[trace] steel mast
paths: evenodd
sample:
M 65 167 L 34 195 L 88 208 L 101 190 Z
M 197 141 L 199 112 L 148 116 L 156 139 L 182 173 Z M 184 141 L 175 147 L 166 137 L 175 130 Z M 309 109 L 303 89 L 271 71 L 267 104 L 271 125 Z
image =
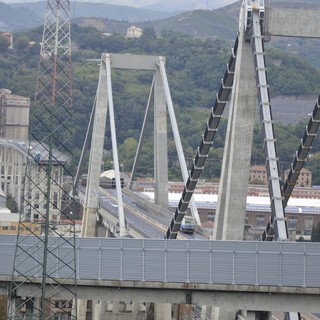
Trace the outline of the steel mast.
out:
M 20 210 L 20 218 L 12 280 L 9 295 L 8 319 L 54 319 L 62 314 L 68 315 L 68 319 L 76 319 L 76 287 L 75 222 L 72 217 L 73 202 L 73 178 L 69 168 L 72 155 L 72 95 L 70 21 L 70 0 L 47 0 L 47 6 L 40 55 L 35 99 L 32 109 L 32 122 L 30 126 L 30 141 L 25 175 L 23 204 Z M 56 298 L 57 294 L 62 295 L 64 300 Z M 34 245 L 26 250 L 26 243 Z

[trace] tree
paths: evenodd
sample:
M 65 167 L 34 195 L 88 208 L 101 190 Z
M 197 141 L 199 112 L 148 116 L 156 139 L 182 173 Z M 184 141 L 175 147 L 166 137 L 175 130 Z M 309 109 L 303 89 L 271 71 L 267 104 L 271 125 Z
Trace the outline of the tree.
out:
M 17 202 L 15 201 L 14 197 L 10 194 L 7 195 L 7 199 L 6 203 L 7 207 L 11 212 L 16 213 L 19 211 L 18 208 Z
M 4 54 L 8 49 L 10 45 L 10 41 L 5 37 L 2 35 L 0 35 L 0 54 Z
M 310 170 L 313 173 L 312 182 L 313 185 L 319 185 L 320 183 L 320 174 L 319 176 L 320 168 L 320 152 L 316 152 L 310 157 L 309 157 L 307 162 L 306 163 L 306 168 Z
M 21 36 L 21 37 L 17 39 L 15 46 L 17 49 L 22 50 L 28 47 L 29 45 L 29 38 L 25 36 Z
M 311 241 L 314 242 L 320 242 L 320 221 L 317 226 L 313 226 L 311 236 Z

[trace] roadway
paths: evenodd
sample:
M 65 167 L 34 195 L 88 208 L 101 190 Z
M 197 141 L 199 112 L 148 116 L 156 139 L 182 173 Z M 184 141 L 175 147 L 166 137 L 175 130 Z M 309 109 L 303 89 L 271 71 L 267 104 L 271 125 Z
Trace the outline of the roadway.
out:
M 163 239 L 168 226 L 172 217 L 168 215 L 168 211 L 166 214 L 157 213 L 151 210 L 145 208 L 127 194 L 123 192 L 122 194 L 123 198 L 123 202 L 125 219 L 129 235 L 140 238 Z M 100 188 L 99 199 L 100 208 L 99 209 L 99 214 L 106 225 L 109 222 L 116 224 L 118 219 L 118 206 L 116 196 L 116 191 L 113 189 L 106 189 Z M 193 235 L 190 235 L 179 232 L 178 239 L 195 239 L 199 240 L 208 239 L 207 236 L 196 231 Z

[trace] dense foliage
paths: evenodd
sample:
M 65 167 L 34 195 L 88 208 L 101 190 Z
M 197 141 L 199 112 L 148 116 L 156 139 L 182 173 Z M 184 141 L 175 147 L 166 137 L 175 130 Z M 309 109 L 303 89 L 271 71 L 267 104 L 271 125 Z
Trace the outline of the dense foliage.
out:
M 231 52 L 229 46 L 222 41 L 209 39 L 205 40 L 197 39 L 169 31 L 162 32 L 161 37 L 157 37 L 152 29 L 146 29 L 140 39 L 130 39 L 114 34 L 106 38 L 94 28 L 83 28 L 73 24 L 72 28 L 73 50 L 73 86 L 74 126 L 75 137 L 74 141 L 75 167 L 79 157 L 96 91 L 99 71 L 99 61 L 102 52 L 158 55 L 166 57 L 166 67 L 168 79 L 186 157 L 192 159 L 200 141 L 213 102 Z M 152 74 L 140 71 L 125 72 L 118 70 L 112 73 L 112 82 L 120 160 L 125 171 L 129 171 L 132 165 L 136 148 L 138 142 L 152 79 Z M 13 93 L 33 97 L 37 72 L 39 44 L 41 37 L 41 28 L 15 35 L 15 50 L 6 52 L 0 59 L 0 87 L 9 88 Z M 269 78 L 272 85 L 271 95 L 315 95 L 318 89 L 315 85 L 320 83 L 320 71 L 316 70 L 300 60 L 278 51 L 269 50 L 267 57 L 267 63 L 269 67 Z M 277 124 L 275 129 L 277 138 L 278 148 L 281 154 L 280 162 L 284 169 L 288 168 L 304 131 L 304 124 L 293 126 Z M 226 129 L 226 120 L 222 119 L 221 123 L 211 151 L 208 163 L 205 168 L 203 178 L 210 179 L 219 177 Z M 139 168 L 139 175 L 151 175 L 153 171 L 153 141 L 152 114 L 147 127 L 148 136 L 143 147 Z M 252 162 L 264 164 L 263 143 L 259 124 L 255 129 Z M 168 146 L 171 167 L 169 175 L 172 180 L 180 178 L 179 171 L 173 164 L 176 157 L 174 143 L 169 141 Z M 315 155 L 310 161 L 310 167 L 316 167 L 319 162 L 312 160 L 320 157 L 319 148 L 315 147 L 312 151 Z M 111 153 L 105 153 L 104 168 L 111 167 Z M 105 150 L 111 150 L 110 133 L 106 131 Z M 26 46 L 26 39 L 36 42 L 33 46 Z M 320 184 L 319 177 L 315 176 L 316 181 Z

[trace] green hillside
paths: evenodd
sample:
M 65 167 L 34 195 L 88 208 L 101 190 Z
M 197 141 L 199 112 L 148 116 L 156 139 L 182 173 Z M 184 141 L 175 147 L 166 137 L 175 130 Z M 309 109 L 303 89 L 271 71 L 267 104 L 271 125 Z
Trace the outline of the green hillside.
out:
M 72 25 L 72 37 L 75 50 L 73 52 L 73 93 L 75 142 L 74 140 L 75 165 L 82 146 L 97 86 L 99 67 L 98 62 L 92 62 L 92 59 L 99 59 L 102 52 L 159 55 L 166 56 L 166 67 L 170 90 L 176 113 L 184 150 L 187 156 L 192 157 L 199 143 L 207 120 L 231 52 L 230 42 L 210 38 L 202 39 L 167 30 L 163 31 L 158 37 L 152 29 L 145 29 L 143 36 L 138 39 L 129 39 L 117 34 L 104 38 L 98 29 Z M 120 160 L 126 168 L 131 168 L 134 157 L 133 152 L 138 141 L 153 74 L 146 72 L 123 72 L 117 71 L 112 74 L 112 82 Z M 319 94 L 320 72 L 305 61 L 287 54 L 280 50 L 268 49 L 266 56 L 272 97 L 281 95 L 292 96 L 307 95 L 315 97 Z M 39 51 L 39 47 L 35 46 L 30 47 L 21 45 L 17 50 L 4 52 L 0 57 L 0 79 L 1 87 L 8 88 L 14 93 L 32 97 L 35 89 Z M 283 167 L 288 167 L 307 123 L 296 125 L 277 125 L 277 139 L 280 151 Z M 219 176 L 227 120 L 223 120 L 218 132 L 209 158 L 217 160 L 204 170 L 204 178 L 209 179 Z M 152 175 L 152 127 L 151 122 L 148 128 L 148 136 L 147 143 L 143 150 L 142 164 L 138 175 Z M 262 141 L 259 131 L 260 125 L 256 125 L 253 160 L 256 164 L 264 161 Z M 41 39 L 41 27 L 23 33 L 13 34 L 18 44 L 21 38 Z M 172 165 L 170 169 L 170 179 L 177 179 L 179 169 Z M 173 145 L 170 141 L 168 145 L 170 157 L 175 157 L 176 153 Z M 315 154 L 320 151 L 320 144 L 316 143 L 312 150 Z M 110 165 L 111 158 L 105 157 L 105 169 Z M 110 150 L 110 137 L 105 142 L 105 148 Z M 111 137 L 108 131 L 105 136 Z
M 10 31 L 22 29 L 26 29 L 38 25 L 43 24 L 43 19 L 42 19 L 31 11 L 26 8 L 22 10 L 13 8 L 10 6 L 1 2 L 0 3 L 0 32 Z
M 238 23 L 227 14 L 218 12 L 215 10 L 211 11 L 203 10 L 197 10 L 179 14 L 179 15 L 165 19 L 159 20 L 139 22 L 135 23 L 136 26 L 145 29 L 153 29 L 159 36 L 163 30 L 169 30 L 194 37 L 204 39 L 209 38 L 225 40 L 227 41 L 234 40 L 236 36 Z M 126 35 L 126 29 L 133 24 L 125 21 L 116 21 L 113 19 L 85 18 L 79 18 L 74 21 L 81 26 L 91 26 L 95 27 L 102 32 L 116 33 Z

